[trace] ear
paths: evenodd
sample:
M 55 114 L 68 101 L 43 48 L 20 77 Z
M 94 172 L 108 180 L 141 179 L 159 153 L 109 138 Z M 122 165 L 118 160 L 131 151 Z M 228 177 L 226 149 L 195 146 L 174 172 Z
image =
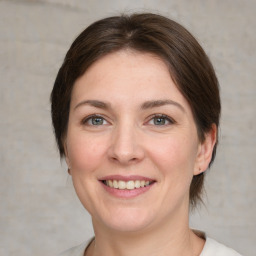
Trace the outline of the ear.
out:
M 71 176 L 71 167 L 68 153 L 66 141 L 63 141 L 64 151 L 65 157 L 65 161 L 67 165 L 68 169 L 68 172 Z
M 216 143 L 217 135 L 217 128 L 215 124 L 212 124 L 211 130 L 205 134 L 205 139 L 203 142 L 199 143 L 198 150 L 197 158 L 196 160 L 194 172 L 194 175 L 197 175 L 203 172 L 207 169 L 212 158 L 212 154 L 214 147 Z

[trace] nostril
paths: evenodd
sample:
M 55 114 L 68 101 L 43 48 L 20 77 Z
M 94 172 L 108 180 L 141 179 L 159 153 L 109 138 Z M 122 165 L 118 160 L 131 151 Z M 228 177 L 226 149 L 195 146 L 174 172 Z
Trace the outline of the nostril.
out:
M 144 158 L 144 150 L 142 149 L 143 148 L 138 146 L 134 147 L 135 146 L 122 143 L 124 144 L 118 143 L 120 144 L 114 144 L 109 148 L 108 152 L 108 156 L 111 161 L 114 162 L 122 164 L 133 164 L 138 162 Z
M 123 162 L 135 162 L 139 159 L 136 157 L 132 157 L 121 155 L 123 156 L 113 156 L 110 158 L 114 161 Z

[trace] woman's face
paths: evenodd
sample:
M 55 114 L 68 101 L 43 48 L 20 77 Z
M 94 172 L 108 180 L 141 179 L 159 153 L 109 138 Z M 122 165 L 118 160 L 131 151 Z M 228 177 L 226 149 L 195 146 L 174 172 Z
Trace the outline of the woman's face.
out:
M 126 50 L 113 53 L 102 58 L 92 65 L 75 83 L 72 94 L 68 127 L 65 145 L 66 159 L 78 197 L 84 206 L 91 213 L 94 224 L 111 229 L 125 231 L 132 231 L 145 230 L 172 221 L 183 221 L 188 214 L 189 196 L 189 188 L 193 175 L 207 168 L 210 158 L 206 157 L 205 153 L 211 151 L 214 143 L 199 143 L 196 127 L 189 104 L 176 87 L 164 62 L 155 56 Z

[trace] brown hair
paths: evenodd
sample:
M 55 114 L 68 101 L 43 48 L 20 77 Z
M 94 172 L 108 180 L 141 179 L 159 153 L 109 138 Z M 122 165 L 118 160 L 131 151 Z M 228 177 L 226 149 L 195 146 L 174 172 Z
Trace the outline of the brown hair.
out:
M 212 123 L 219 127 L 220 107 L 220 102 L 218 81 L 211 63 L 204 51 L 194 37 L 182 26 L 174 21 L 160 15 L 148 13 L 124 15 L 106 18 L 98 21 L 94 23 L 87 28 L 75 39 L 67 53 L 63 63 L 57 75 L 51 95 L 52 111 L 52 118 L 56 139 L 61 157 L 65 156 L 63 142 L 65 139 L 68 123 L 71 94 L 74 83 L 80 76 L 84 74 L 89 66 L 103 56 L 116 51 L 127 48 L 142 52 L 146 52 L 154 54 L 163 59 L 169 68 L 171 77 L 182 94 L 190 104 L 197 127 L 199 140 L 204 141 L 204 134 L 212 129 Z M 193 207 L 201 198 L 201 194 L 203 186 L 204 172 L 194 177 L 193 178 L 190 188 L 190 202 Z M 213 162 L 216 152 L 217 142 L 213 151 L 211 163 Z

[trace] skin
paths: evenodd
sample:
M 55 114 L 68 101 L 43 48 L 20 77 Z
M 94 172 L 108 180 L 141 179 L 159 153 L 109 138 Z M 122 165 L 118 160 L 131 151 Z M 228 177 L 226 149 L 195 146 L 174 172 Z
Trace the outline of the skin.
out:
M 163 255 L 199 255 L 205 242 L 189 229 L 189 187 L 193 177 L 208 168 L 216 138 L 216 129 L 214 125 L 209 133 L 205 135 L 205 142 L 199 142 L 196 126 L 189 104 L 176 87 L 164 62 L 157 57 L 146 53 L 140 53 L 129 50 L 124 50 L 107 55 L 96 62 L 75 82 L 72 93 L 68 128 L 65 143 L 66 162 L 69 167 L 75 189 L 80 200 L 91 215 L 95 232 L 95 239 L 88 248 L 86 255 Z M 132 198 L 119 198 L 112 195 L 105 190 L 103 184 L 98 180 L 107 175 L 140 175 L 151 179 L 156 182 L 144 193 Z M 151 103 L 155 101 L 163 101 L 166 103 L 159 106 Z M 89 118 L 93 115 L 97 115 L 98 119 L 93 118 Z M 97 120 L 99 125 L 94 125 Z

